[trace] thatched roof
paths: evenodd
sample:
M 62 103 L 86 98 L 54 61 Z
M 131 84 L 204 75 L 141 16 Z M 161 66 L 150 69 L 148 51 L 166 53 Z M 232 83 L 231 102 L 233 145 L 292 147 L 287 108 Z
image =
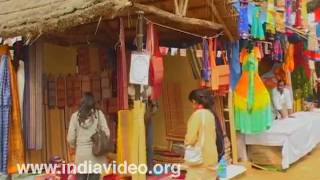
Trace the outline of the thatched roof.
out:
M 136 33 L 135 27 L 137 19 L 136 10 L 144 10 L 145 16 L 153 21 L 172 27 L 205 36 L 211 36 L 223 31 L 228 39 L 232 39 L 237 37 L 237 25 L 236 16 L 231 4 L 226 0 L 189 0 L 186 16 L 180 17 L 175 14 L 174 0 L 74 0 L 0 0 L 0 6 L 2 10 L 0 13 L 0 36 L 9 36 L 22 35 L 26 36 L 31 34 L 34 38 L 39 35 L 43 38 L 66 45 L 72 45 L 92 42 L 109 44 L 110 45 L 116 43 L 118 30 L 118 21 L 115 17 L 124 17 L 126 35 L 126 39 L 130 42 L 134 41 Z M 163 28 L 159 28 L 161 39 L 162 41 L 171 42 L 193 38 L 185 34 L 176 32 Z M 97 23 L 101 17 L 101 23 Z
M 0 5 L 1 9 L 0 16 L 0 36 L 23 35 L 27 33 L 32 33 L 36 34 L 41 33 L 45 33 L 55 31 L 62 31 L 67 28 L 96 21 L 100 16 L 107 17 L 116 17 L 119 11 L 124 8 L 132 4 L 127 0 L 0 0 Z

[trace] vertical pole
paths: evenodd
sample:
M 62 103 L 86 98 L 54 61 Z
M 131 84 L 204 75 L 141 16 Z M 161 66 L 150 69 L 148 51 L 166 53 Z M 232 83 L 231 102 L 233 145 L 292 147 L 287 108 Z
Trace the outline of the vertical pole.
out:
M 143 28 L 144 12 L 142 11 L 137 11 L 138 17 L 137 21 L 138 21 L 137 25 L 136 29 L 137 27 L 136 41 L 137 51 L 142 52 L 143 46 Z M 138 85 L 133 86 L 135 87 L 135 100 L 139 100 L 141 97 L 141 87 L 142 86 Z
M 234 120 L 233 97 L 233 91 L 229 89 L 228 100 L 229 117 L 230 129 L 231 142 L 232 152 L 232 156 L 233 164 L 239 163 L 238 162 L 238 151 L 237 140 L 235 127 Z

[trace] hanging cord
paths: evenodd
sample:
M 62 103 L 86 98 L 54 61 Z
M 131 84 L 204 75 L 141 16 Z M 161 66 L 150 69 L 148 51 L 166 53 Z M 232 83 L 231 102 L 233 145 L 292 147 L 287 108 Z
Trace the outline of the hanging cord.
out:
M 214 36 L 209 37 L 200 35 L 193 33 L 181 30 L 182 29 L 178 29 L 171 27 L 161 24 L 154 22 L 149 19 L 145 17 L 143 18 L 148 22 L 150 22 L 158 26 L 168 29 L 183 33 L 193 36 L 201 38 L 206 39 L 216 38 L 224 34 L 223 31 L 219 33 Z

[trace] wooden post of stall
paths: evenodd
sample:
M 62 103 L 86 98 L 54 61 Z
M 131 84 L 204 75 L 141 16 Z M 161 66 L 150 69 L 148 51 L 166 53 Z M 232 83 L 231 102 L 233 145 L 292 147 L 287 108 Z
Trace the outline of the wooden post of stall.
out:
M 232 151 L 232 156 L 233 164 L 239 163 L 238 162 L 238 147 L 237 142 L 236 131 L 234 121 L 234 114 L 233 97 L 233 91 L 231 90 L 229 90 L 228 99 L 229 118 L 230 130 L 230 135 Z
M 138 16 L 137 21 L 138 21 L 136 29 L 137 29 L 136 40 L 137 51 L 142 52 L 143 48 L 143 28 L 144 12 L 142 11 L 137 11 Z M 141 86 L 139 85 L 134 85 L 135 89 L 135 100 L 139 100 L 141 97 Z

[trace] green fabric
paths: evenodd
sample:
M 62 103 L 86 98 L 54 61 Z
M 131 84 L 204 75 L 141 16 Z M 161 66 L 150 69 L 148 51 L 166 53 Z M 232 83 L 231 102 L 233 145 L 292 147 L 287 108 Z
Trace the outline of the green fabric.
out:
M 269 120 L 271 119 L 272 121 L 272 110 L 271 106 L 268 106 L 268 107 L 261 110 L 256 110 L 250 113 L 239 108 L 235 108 L 235 116 L 241 117 L 241 119 L 237 118 L 235 119 L 236 121 L 236 130 L 238 130 L 242 133 L 251 134 L 260 133 L 270 128 L 272 123 L 273 122 Z
M 308 79 L 306 75 L 306 73 L 303 67 L 300 66 L 294 70 L 291 76 L 292 80 L 292 86 L 294 93 L 294 95 L 297 90 L 302 90 L 301 96 L 302 98 L 306 98 L 313 95 L 313 92 L 311 83 Z

